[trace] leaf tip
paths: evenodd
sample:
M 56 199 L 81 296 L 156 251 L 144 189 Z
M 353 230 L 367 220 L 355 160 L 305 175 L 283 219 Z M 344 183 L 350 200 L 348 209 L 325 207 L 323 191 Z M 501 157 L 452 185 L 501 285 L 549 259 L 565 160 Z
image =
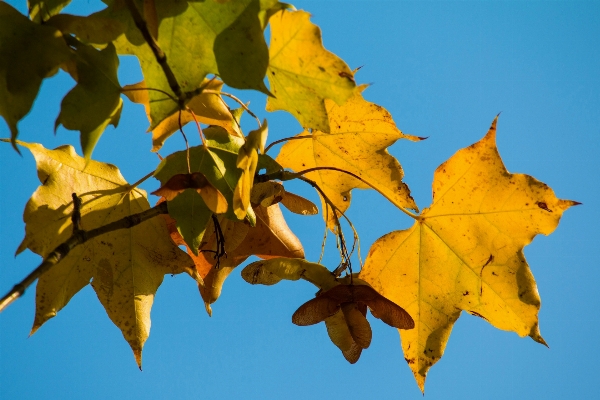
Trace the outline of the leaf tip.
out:
M 206 302 L 204 303 L 207 314 L 208 312 L 209 317 L 212 317 L 212 309 L 210 303 Z
M 139 369 L 142 371 L 142 351 L 143 350 L 135 348 L 137 349 L 132 349 L 134 354 L 135 359 Z

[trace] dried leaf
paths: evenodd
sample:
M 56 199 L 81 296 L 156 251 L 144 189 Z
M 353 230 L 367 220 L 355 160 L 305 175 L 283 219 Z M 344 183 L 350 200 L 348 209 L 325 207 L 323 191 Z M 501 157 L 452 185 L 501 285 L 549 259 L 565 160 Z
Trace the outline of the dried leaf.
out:
M 527 335 L 545 345 L 538 328 L 538 315 L 540 300 L 533 276 L 523 254 L 523 249 L 538 233 L 549 234 L 556 228 L 563 212 L 578 202 L 557 199 L 549 187 L 528 175 L 507 173 L 496 147 L 496 119 L 483 140 L 458 152 L 436 170 L 433 185 L 433 204 L 420 215 L 412 228 L 387 234 L 378 240 L 371 249 L 360 277 L 372 285 L 378 292 L 406 309 L 415 320 L 416 330 L 400 331 L 404 355 L 420 387 L 423 391 L 427 371 L 442 356 L 453 325 L 463 310 L 481 317 L 499 329 L 514 331 L 521 336 Z
M 351 198 L 350 191 L 355 188 L 374 188 L 394 204 L 408 209 L 417 209 L 408 187 L 402 180 L 404 173 L 398 161 L 387 152 L 387 148 L 400 139 L 421 140 L 414 136 L 403 134 L 396 126 L 389 113 L 377 104 L 366 102 L 358 92 L 341 107 L 329 100 L 325 102 L 331 127 L 331 133 L 316 131 L 310 133 L 306 131 L 297 136 L 307 138 L 288 141 L 282 148 L 276 160 L 284 167 L 298 172 L 317 167 L 333 167 L 358 176 L 363 182 L 346 173 L 329 170 L 318 170 L 304 175 L 315 181 L 333 203 L 343 213 L 349 208 Z M 328 207 L 324 214 L 329 228 L 335 231 L 336 227 L 332 210 Z
M 167 227 L 162 219 L 154 218 L 132 228 L 117 230 L 90 240 L 74 249 L 59 263 L 39 278 L 36 290 L 36 312 L 32 333 L 64 307 L 74 295 L 91 281 L 94 289 L 112 321 L 117 325 L 132 348 L 137 362 L 141 366 L 141 351 L 150 331 L 150 311 L 156 291 L 162 282 L 164 275 L 186 272 L 193 276 L 193 264 L 189 257 L 170 241 Z M 26 234 L 16 253 L 29 249 L 44 257 L 71 236 L 72 193 L 76 193 L 83 201 L 81 212 L 81 223 L 84 230 L 93 229 L 149 208 L 144 190 L 130 188 L 114 165 L 90 161 L 78 156 L 71 146 L 63 146 L 53 150 L 47 150 L 40 145 L 17 142 L 31 151 L 36 161 L 41 184 L 28 202 L 24 214 Z
M 233 209 L 238 219 L 243 219 L 246 215 L 248 209 L 250 205 L 250 200 L 253 183 L 258 163 L 258 151 L 264 152 L 264 148 L 268 133 L 267 121 L 265 119 L 262 125 L 259 129 L 250 132 L 244 144 L 240 148 L 236 164 L 238 168 L 243 171 L 235 188 L 233 198 Z

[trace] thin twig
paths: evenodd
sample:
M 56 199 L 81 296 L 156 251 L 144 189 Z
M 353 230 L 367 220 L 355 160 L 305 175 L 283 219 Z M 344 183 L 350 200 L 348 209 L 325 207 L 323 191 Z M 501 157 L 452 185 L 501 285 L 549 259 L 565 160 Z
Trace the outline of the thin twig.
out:
M 122 229 L 129 229 L 141 223 L 158 215 L 168 213 L 167 202 L 162 202 L 154 207 L 137 214 L 133 214 L 89 231 L 79 230 L 74 230 L 73 235 L 65 242 L 61 244 L 48 255 L 37 268 L 32 271 L 29 275 L 11 289 L 0 301 L 0 312 L 18 298 L 22 296 L 27 288 L 32 284 L 42 275 L 48 271 L 68 255 L 71 250 L 89 240 L 110 232 Z
M 142 183 L 154 175 L 155 171 L 152 171 L 137 181 L 133 184 L 129 186 L 128 192 L 130 192 Z
M 267 153 L 269 149 L 275 145 L 286 141 L 304 139 L 311 138 L 314 136 L 310 135 L 305 135 L 307 136 L 299 136 L 289 137 L 278 140 L 275 141 L 269 144 L 265 149 L 265 154 Z
M 169 86 L 178 99 L 179 108 L 181 109 L 185 106 L 186 97 L 181 88 L 173 72 L 167 62 L 167 57 L 158 44 L 150 32 L 146 22 L 135 5 L 134 0 L 124 0 L 127 6 L 136 26 L 141 33 L 144 39 L 150 47 L 158 63 L 162 69 L 168 82 Z
M 421 220 L 420 216 L 409 211 L 373 185 L 354 173 L 335 167 L 314 167 L 294 173 L 284 171 L 280 171 L 270 174 L 260 175 L 255 178 L 255 182 L 263 182 L 274 179 L 282 180 L 282 181 L 294 179 L 307 173 L 322 170 L 328 170 L 340 172 L 351 176 L 359 180 L 378 192 L 389 201 L 410 217 L 416 220 Z M 285 179 L 280 178 L 280 174 Z
M 240 100 L 235 96 L 229 93 L 219 91 L 211 90 L 204 90 L 203 94 L 204 93 L 219 95 L 222 95 L 230 98 L 237 102 L 245 111 L 253 117 L 254 117 L 258 124 L 259 129 L 261 127 L 261 123 L 259 118 Z
M 188 107 L 186 107 L 186 110 L 191 113 L 192 116 L 197 127 L 200 138 L 205 149 L 208 149 L 207 143 L 202 130 L 194 112 Z
M 156 91 L 160 93 L 164 94 L 169 97 L 169 98 L 175 102 L 178 102 L 178 99 L 167 92 L 163 90 L 155 88 L 122 88 L 121 90 L 122 92 L 133 91 Z
M 190 157 L 190 150 L 188 141 L 186 136 L 182 128 L 182 124 L 181 119 L 182 112 L 183 111 L 179 110 L 178 117 L 178 121 L 179 129 L 182 135 L 185 142 L 186 148 L 186 157 L 188 172 L 188 174 L 191 174 Z
M 295 177 L 311 185 L 319 192 L 326 204 L 326 208 L 331 207 L 337 227 L 338 231 L 338 236 L 342 244 L 342 245 L 337 247 L 340 249 L 340 255 L 342 259 L 342 264 L 345 264 L 351 271 L 350 256 L 347 251 L 340 222 L 337 213 L 339 212 L 342 217 L 349 223 L 353 230 L 355 235 L 355 241 L 357 238 L 357 234 L 349 218 L 333 203 L 319 186 L 316 182 L 302 176 Z

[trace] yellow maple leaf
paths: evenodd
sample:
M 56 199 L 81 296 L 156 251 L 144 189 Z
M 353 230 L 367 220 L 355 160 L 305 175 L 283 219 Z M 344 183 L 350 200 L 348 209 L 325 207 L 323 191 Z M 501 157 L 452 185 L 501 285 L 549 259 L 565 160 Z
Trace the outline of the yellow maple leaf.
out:
M 222 81 L 216 79 L 211 81 L 205 79 L 201 86 L 205 85 L 205 89 L 212 91 L 208 93 L 203 92 L 195 96 L 187 103 L 187 107 L 196 115 L 198 122 L 209 125 L 214 125 L 223 127 L 231 136 L 243 137 L 238 124 L 231 112 L 219 94 L 213 93 L 220 91 L 223 85 Z M 145 81 L 130 85 L 126 85 L 123 89 L 123 93 L 133 102 L 144 105 L 147 116 L 151 124 L 148 130 L 152 132 L 152 142 L 153 146 L 152 151 L 156 152 L 162 147 L 167 138 L 177 131 L 180 126 L 184 126 L 188 123 L 194 120 L 192 114 L 186 110 L 181 112 L 175 108 L 170 115 L 159 121 L 153 121 L 151 113 L 151 100 L 146 85 Z M 162 101 L 167 101 L 169 100 L 166 96 Z
M 267 111 L 285 110 L 293 114 L 303 127 L 329 132 L 329 125 L 324 100 L 331 99 L 341 106 L 351 96 L 356 86 L 353 77 L 353 73 L 343 60 L 323 47 L 320 29 L 309 21 L 310 14 L 306 12 L 281 10 L 270 18 L 271 29 L 270 58 L 267 73 L 271 92 L 276 96 L 267 98 Z
M 269 131 L 266 118 L 259 129 L 251 131 L 246 139 L 246 141 L 239 150 L 236 166 L 243 171 L 234 190 L 233 197 L 233 210 L 238 219 L 243 219 L 246 215 L 250 202 L 251 193 L 255 174 L 258 163 L 258 150 L 264 155 L 264 149 Z
M 75 294 L 90 282 L 110 318 L 120 330 L 134 352 L 137 363 L 141 366 L 141 351 L 150 331 L 150 311 L 156 291 L 162 282 L 164 275 L 187 272 L 194 276 L 192 260 L 170 240 L 166 225 L 161 218 L 153 218 L 132 228 L 113 231 L 94 238 L 75 248 L 61 261 L 40 277 L 36 290 L 36 310 L 32 334 L 66 305 Z M 16 142 L 30 150 L 36 159 L 38 174 L 42 183 L 27 203 L 24 214 L 26 234 L 16 253 L 29 249 L 44 257 L 71 236 L 73 229 L 70 217 L 73 210 L 72 193 L 76 193 L 82 200 L 81 223 L 83 229 L 88 230 L 96 228 L 150 208 L 144 190 L 131 189 L 115 166 L 90 160 L 87 164 L 85 159 L 77 155 L 72 146 L 63 146 L 53 150 L 45 149 L 42 145 Z
M 358 90 L 342 107 L 329 100 L 325 102 L 331 127 L 331 133 L 316 131 L 310 133 L 306 131 L 295 137 L 306 137 L 306 139 L 290 140 L 282 148 L 276 160 L 280 164 L 297 172 L 317 167 L 334 167 L 351 173 L 361 178 L 364 182 L 342 172 L 329 170 L 320 170 L 307 173 L 305 176 L 315 181 L 337 208 L 343 213 L 348 209 L 351 199 L 350 190 L 356 188 L 374 188 L 394 204 L 406 208 L 417 209 L 408 187 L 402 180 L 404 173 L 400 163 L 386 149 L 399 139 L 417 141 L 423 139 L 402 133 L 396 126 L 390 114 L 384 108 L 363 99 Z M 332 210 L 324 205 L 324 215 L 330 228 L 335 229 Z
M 428 370 L 442 356 L 453 325 L 463 310 L 484 319 L 499 329 L 513 331 L 522 336 L 528 335 L 536 341 L 545 344 L 538 327 L 538 315 L 540 300 L 535 281 L 523 254 L 523 248 L 539 233 L 548 235 L 555 229 L 564 211 L 578 202 L 557 199 L 552 189 L 528 175 L 508 173 L 496 148 L 496 118 L 487 135 L 480 141 L 458 152 L 435 171 L 433 187 L 433 204 L 422 212 L 411 229 L 389 233 L 375 242 L 370 251 L 363 269 L 358 275 L 386 297 L 406 309 L 415 320 L 416 328 L 410 331 L 400 331 L 404 355 L 422 391 Z

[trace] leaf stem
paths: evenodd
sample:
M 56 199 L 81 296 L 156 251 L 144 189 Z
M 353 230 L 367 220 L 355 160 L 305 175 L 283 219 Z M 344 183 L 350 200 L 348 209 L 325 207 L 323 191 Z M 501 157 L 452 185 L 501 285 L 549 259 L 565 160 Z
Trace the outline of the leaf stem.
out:
M 158 63 L 162 69 L 168 82 L 169 86 L 177 98 L 180 110 L 184 108 L 186 97 L 181 88 L 173 72 L 168 64 L 166 55 L 162 50 L 150 32 L 146 22 L 135 5 L 134 0 L 124 0 L 127 6 L 136 26 L 151 49 Z
M 275 145 L 286 141 L 303 139 L 312 138 L 312 135 L 308 135 L 304 136 L 297 136 L 289 137 L 277 140 L 269 144 L 265 149 L 265 154 L 267 153 L 269 149 Z
M 259 129 L 261 127 L 261 123 L 259 118 L 239 99 L 235 96 L 229 93 L 224 92 L 220 91 L 210 90 L 204 90 L 203 94 L 204 93 L 222 95 L 230 98 L 237 102 L 241 107 L 257 121 Z
M 121 88 L 122 93 L 123 92 L 134 91 L 155 91 L 164 94 L 169 97 L 169 98 L 175 102 L 179 101 L 178 100 L 178 99 L 167 92 L 163 90 L 155 88 Z
M 129 186 L 129 192 L 134 189 L 142 183 L 154 175 L 155 171 L 154 170 L 152 171 L 137 181 L 133 184 Z
M 202 142 L 203 146 L 207 151 L 208 149 L 208 147 L 202 130 L 194 112 L 188 107 L 186 107 L 186 109 L 192 116 L 197 127 L 200 138 Z
M 378 192 L 384 197 L 398 208 L 407 215 L 416 220 L 420 220 L 422 218 L 420 216 L 411 212 L 402 206 L 398 204 L 392 199 L 380 190 L 375 187 L 371 184 L 359 176 L 353 173 L 339 168 L 333 167 L 314 167 L 294 173 L 284 171 L 280 171 L 270 174 L 260 176 L 256 177 L 261 179 L 260 182 L 264 182 L 263 177 L 270 176 L 277 176 L 275 177 L 268 178 L 265 180 L 278 179 L 284 181 L 294 179 L 304 175 L 304 174 L 320 170 L 330 170 L 339 172 L 344 173 L 353 177 L 359 180 Z M 284 179 L 279 178 L 277 175 L 283 173 Z
M 182 112 L 180 109 L 178 115 L 178 120 L 179 130 L 181 133 L 185 142 L 186 148 L 186 157 L 188 172 L 188 174 L 191 174 L 190 157 L 190 150 L 188 141 L 186 136 L 182 128 L 181 116 Z
M 122 229 L 129 229 L 141 223 L 158 215 L 168 213 L 167 202 L 163 202 L 149 209 L 137 214 L 133 214 L 118 220 L 88 231 L 80 230 L 74 225 L 74 231 L 71 237 L 57 247 L 43 260 L 41 264 L 28 275 L 22 281 L 18 283 L 4 296 L 0 300 L 0 313 L 9 305 L 24 294 L 25 290 L 41 276 L 67 256 L 71 250 L 89 240 L 110 232 Z M 75 213 L 72 218 L 75 218 Z

